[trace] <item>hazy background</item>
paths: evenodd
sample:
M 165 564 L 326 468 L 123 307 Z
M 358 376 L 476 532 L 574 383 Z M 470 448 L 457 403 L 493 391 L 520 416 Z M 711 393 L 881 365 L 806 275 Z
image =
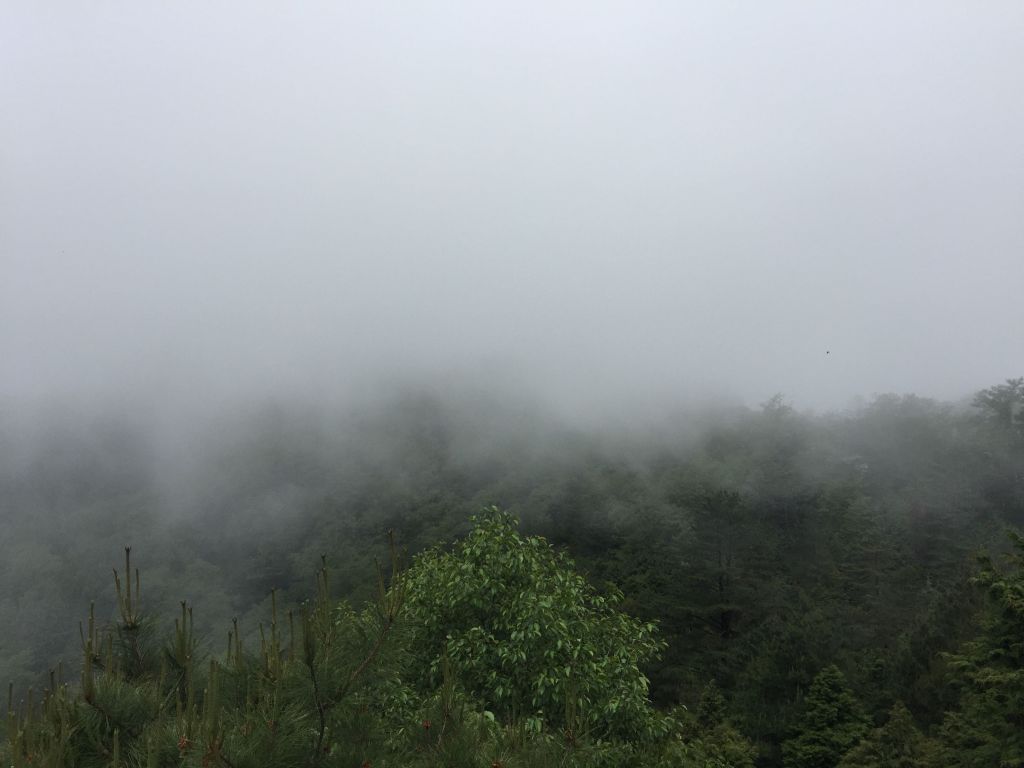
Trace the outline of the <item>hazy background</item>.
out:
M 953 399 L 1021 372 L 1024 353 L 1024 6 L 1018 2 L 751 3 L 39 2 L 4 0 L 0 6 L 0 392 L 8 403 L 78 397 L 191 405 L 270 395 L 330 400 L 341 393 L 424 376 L 442 383 L 468 375 L 536 393 L 568 411 L 720 396 L 755 403 L 780 390 L 799 407 L 841 408 L 854 396 L 895 390 Z

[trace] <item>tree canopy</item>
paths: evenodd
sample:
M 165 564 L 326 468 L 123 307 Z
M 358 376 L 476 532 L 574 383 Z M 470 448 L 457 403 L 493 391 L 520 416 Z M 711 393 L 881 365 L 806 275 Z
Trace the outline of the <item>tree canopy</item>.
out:
M 651 731 L 656 725 L 647 698 L 649 683 L 642 666 L 656 657 L 664 645 L 653 624 L 630 617 L 618 608 L 623 596 L 614 588 L 602 595 L 574 569 L 572 561 L 539 536 L 523 537 L 513 516 L 492 507 L 472 520 L 472 530 L 449 551 L 436 548 L 420 555 L 408 573 L 408 619 L 417 630 L 416 655 L 428 684 L 437 684 L 446 660 L 457 677 L 489 707 L 508 717 L 536 717 L 569 729 L 585 728 L 598 734 L 637 735 Z
M 93 760 L 109 763 L 116 727 L 120 754 L 149 758 L 140 733 L 174 756 L 184 723 L 201 714 L 209 679 L 216 679 L 221 722 L 246 729 L 245 707 L 258 706 L 230 691 L 262 691 L 294 715 L 272 746 L 255 739 L 251 756 L 227 733 L 222 747 L 239 760 L 309 760 L 321 717 L 305 659 L 303 605 L 310 611 L 317 682 L 333 696 L 374 647 L 382 622 L 380 585 L 372 578 L 382 530 L 393 529 L 413 554 L 400 610 L 380 648 L 342 698 L 324 709 L 324 740 L 340 761 L 343 741 L 416 765 L 475 743 L 494 760 L 564 754 L 570 738 L 577 763 L 587 750 L 622 759 L 775 768 L 836 731 L 807 721 L 816 674 L 835 664 L 871 728 L 840 759 L 870 761 L 904 741 L 917 762 L 915 727 L 942 766 L 987 766 L 1019 760 L 1020 543 L 1004 563 L 1005 529 L 1024 524 L 1024 443 L 1013 429 L 1022 384 L 1013 379 L 980 392 L 973 407 L 907 395 L 882 395 L 840 414 L 812 415 L 771 401 L 762 408 L 667 416 L 656 431 L 584 431 L 487 404 L 475 416 L 430 398 L 410 399 L 333 431 L 279 409 L 225 430 L 171 486 L 148 462 L 164 457 L 123 422 L 53 431 L 21 447 L 0 421 L 0 491 L 4 536 L 0 537 L 0 680 L 10 680 L 16 735 L 65 734 L 58 711 L 70 712 L 75 749 L 96 749 Z M 133 579 L 129 621 L 109 586 L 111 540 L 131 540 L 144 563 L 141 605 Z M 191 665 L 193 710 L 185 686 L 172 696 L 168 681 L 187 665 L 174 617 L 197 639 Z M 324 552 L 330 565 L 329 599 L 307 597 Z M 76 659 L 92 657 L 89 700 Z M 242 653 L 219 654 L 228 627 Z M 94 600 L 94 631 L 77 621 Z M 176 698 L 184 706 L 181 723 L 168 719 Z M 532 735 L 513 749 L 516 729 Z M 54 718 L 40 719 L 41 695 Z M 31 697 L 36 720 L 25 725 Z

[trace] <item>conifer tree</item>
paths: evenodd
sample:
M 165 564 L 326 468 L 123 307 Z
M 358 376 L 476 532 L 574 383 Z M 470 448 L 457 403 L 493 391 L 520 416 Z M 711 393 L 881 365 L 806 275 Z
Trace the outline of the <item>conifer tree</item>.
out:
M 944 758 L 947 765 L 968 768 L 1018 768 L 1024 765 L 1024 535 L 1011 531 L 1012 551 L 1007 557 L 1011 569 L 1002 571 L 987 556 L 981 559 L 982 572 L 972 581 L 986 590 L 989 601 L 983 634 L 949 659 L 963 693 L 959 710 L 949 715 L 943 725 Z
M 194 631 L 191 608 L 183 601 L 169 642 L 161 644 L 150 630 L 152 623 L 139 609 L 139 577 L 132 573 L 127 549 L 125 575 L 114 571 L 120 620 L 111 627 L 101 627 L 92 610 L 82 632 L 83 659 L 80 685 L 76 689 L 54 676 L 40 703 L 16 707 L 8 696 L 6 748 L 0 750 L 0 761 L 15 768 L 74 766 L 81 768 L 120 768 L 124 766 L 225 768 L 359 764 L 385 739 L 382 723 L 400 716 L 402 698 L 382 695 L 393 690 L 395 663 L 389 656 L 403 596 L 400 573 L 395 560 L 389 586 L 381 574 L 378 604 L 361 612 L 329 600 L 326 569 L 319 572 L 317 600 L 302 609 L 300 621 L 279 613 L 274 595 L 269 626 L 261 626 L 259 653 L 244 649 L 236 622 L 228 636 L 226 657 L 214 658 L 203 653 Z
M 849 689 L 842 673 L 834 664 L 822 669 L 812 683 L 805 701 L 803 714 L 799 722 L 795 736 L 783 744 L 784 765 L 788 768 L 835 768 L 845 753 L 860 740 L 866 729 L 866 721 L 859 704 Z
M 691 752 L 701 751 L 709 765 L 722 765 L 731 768 L 753 768 L 755 753 L 753 746 L 732 724 L 728 718 L 726 700 L 716 682 L 712 680 L 705 687 L 693 712 L 681 716 L 683 739 Z
M 932 768 L 935 755 L 935 746 L 921 732 L 915 724 L 912 715 L 900 701 L 891 708 L 888 721 L 880 728 L 873 730 L 845 755 L 837 768 Z

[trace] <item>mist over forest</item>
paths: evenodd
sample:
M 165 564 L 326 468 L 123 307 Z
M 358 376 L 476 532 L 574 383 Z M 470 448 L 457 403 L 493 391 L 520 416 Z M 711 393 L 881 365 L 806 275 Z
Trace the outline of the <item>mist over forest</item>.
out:
M 883 724 L 894 701 L 909 708 L 923 732 L 947 727 L 941 718 L 958 700 L 947 657 L 978 633 L 984 602 L 970 582 L 979 550 L 1006 551 L 1006 528 L 1024 523 L 1024 435 L 1020 416 L 1024 387 L 1016 379 L 954 404 L 908 395 L 881 395 L 845 412 L 801 413 L 777 396 L 752 409 L 736 403 L 668 411 L 659 425 L 579 425 L 528 398 L 465 387 L 404 387 L 340 409 L 274 401 L 227 410 L 201 424 L 157 425 L 150 411 L 92 413 L 53 410 L 19 425 L 7 414 L 0 487 L 5 503 L 1 619 L 8 628 L 0 653 L 3 674 L 21 689 L 45 687 L 46 669 L 82 654 L 76 624 L 91 601 L 101 622 L 119 626 L 110 573 L 126 543 L 142 573 L 140 594 L 150 616 L 174 616 L 179 600 L 187 600 L 207 653 L 231 625 L 248 646 L 259 646 L 273 589 L 277 606 L 301 607 L 325 554 L 334 595 L 359 604 L 374 598 L 374 562 L 385 556 L 383 531 L 394 530 L 409 554 L 468 535 L 471 517 L 494 505 L 515 515 L 524 534 L 538 535 L 572 556 L 579 571 L 601 589 L 622 589 L 624 611 L 657 624 L 668 646 L 647 668 L 654 705 L 699 708 L 711 680 L 728 699 L 729 738 L 708 753 L 778 765 L 818 671 L 838 665 L 858 698 L 864 723 Z M 691 732 L 684 745 L 724 738 Z
M 685 768 L 1024 767 L 1024 569 L 1024 301 L 1024 8 L 1016 3 L 462 3 L 187 3 L 7 3 L 0 13 L 0 479 L 0 682 L 11 681 L 0 761 L 13 766 L 492 766 L 681 766 Z

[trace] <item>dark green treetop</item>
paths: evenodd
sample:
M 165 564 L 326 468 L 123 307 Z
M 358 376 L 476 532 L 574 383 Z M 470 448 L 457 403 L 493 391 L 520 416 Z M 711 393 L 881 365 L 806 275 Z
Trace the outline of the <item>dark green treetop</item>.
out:
M 874 729 L 843 757 L 837 768 L 929 768 L 934 765 L 935 753 L 935 745 L 926 738 L 917 727 L 911 714 L 901 702 L 897 702 L 891 709 L 888 721 L 880 728 Z
M 1011 567 L 1005 571 L 997 567 L 989 557 L 982 557 L 982 570 L 973 581 L 986 590 L 989 601 L 983 634 L 949 659 L 962 691 L 960 710 L 947 716 L 942 730 L 948 766 L 1018 768 L 1024 765 L 1024 536 L 1011 531 L 1010 536 L 1014 550 L 1006 557 Z
M 845 753 L 860 740 L 866 730 L 866 721 L 858 702 L 849 689 L 842 673 L 835 665 L 830 665 L 821 670 L 812 683 L 805 701 L 804 710 L 794 737 L 783 744 L 784 765 L 788 768 L 835 768 Z

